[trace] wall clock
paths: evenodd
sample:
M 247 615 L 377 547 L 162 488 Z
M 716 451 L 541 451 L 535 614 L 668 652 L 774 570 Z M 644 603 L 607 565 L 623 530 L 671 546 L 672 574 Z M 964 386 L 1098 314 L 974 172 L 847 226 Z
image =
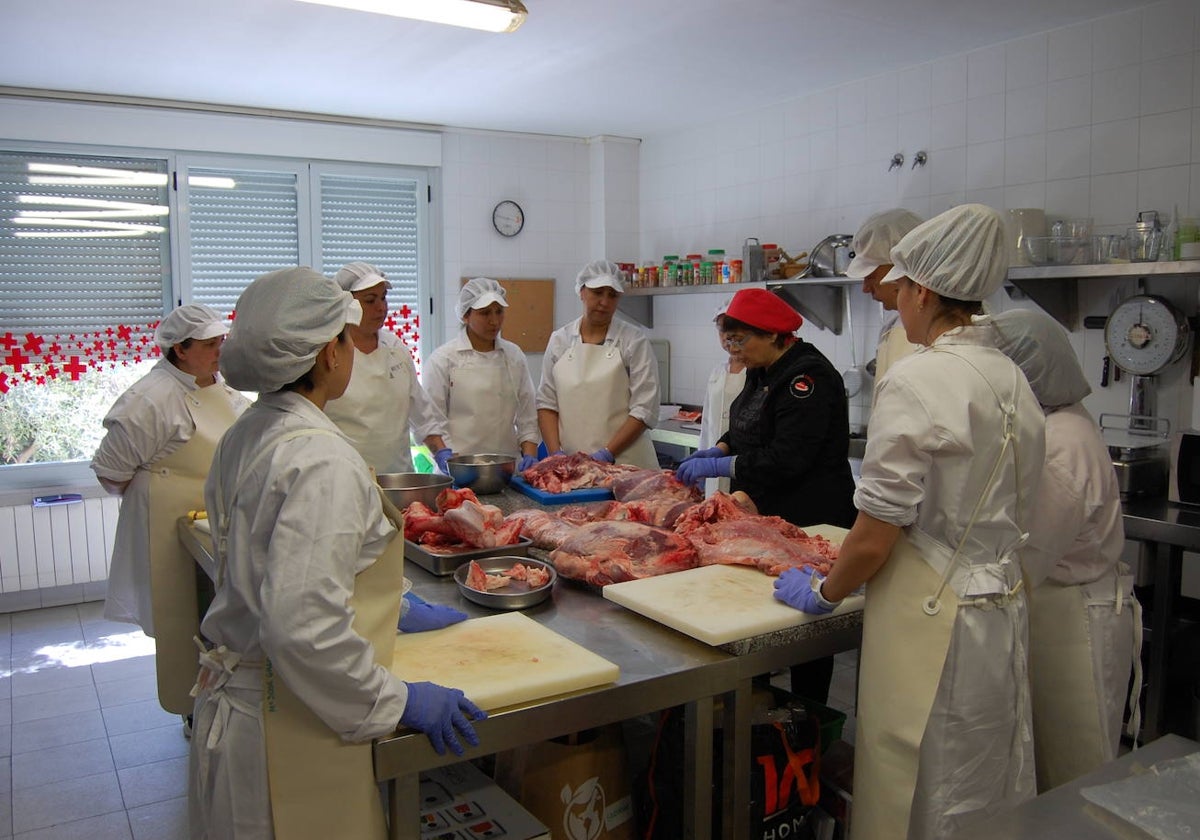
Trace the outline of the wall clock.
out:
M 498 203 L 493 210 L 492 219 L 493 225 L 500 234 L 506 237 L 515 237 L 523 228 L 525 218 L 522 208 L 513 200 L 505 200 Z

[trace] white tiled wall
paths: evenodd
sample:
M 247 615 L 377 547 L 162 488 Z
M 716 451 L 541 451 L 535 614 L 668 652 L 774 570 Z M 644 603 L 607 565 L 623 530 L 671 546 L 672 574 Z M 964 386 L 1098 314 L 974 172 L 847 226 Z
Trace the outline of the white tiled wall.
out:
M 779 243 L 790 252 L 806 250 L 830 232 L 852 233 L 871 212 L 901 205 L 927 216 L 968 200 L 997 207 L 1044 207 L 1049 218 L 1091 217 L 1099 231 L 1121 232 L 1143 208 L 1200 214 L 1200 5 L 1193 0 L 1170 0 L 1140 10 L 1090 21 L 914 66 L 760 110 L 722 115 L 725 131 L 695 130 L 645 138 L 640 149 L 640 261 L 721 246 L 734 254 L 748 235 Z M 674 402 L 701 402 L 708 371 L 721 357 L 710 331 L 695 326 L 708 323 L 722 293 L 657 299 L 655 335 L 672 340 Z M 1104 342 L 1100 331 L 1077 331 L 1073 338 L 1097 393 L 1088 400 L 1093 412 L 1128 412 L 1128 379 L 1104 389 L 1097 387 Z M 1159 409 L 1177 424 L 1190 424 L 1191 389 L 1183 361 L 1158 378 Z M 1106 314 L 1121 297 L 1137 292 L 1131 281 L 1085 281 L 1080 284 L 1082 314 Z M 863 295 L 853 295 L 859 351 L 871 345 L 881 314 Z M 851 364 L 848 338 L 813 329 L 805 332 L 842 369 Z M 1198 310 L 1195 283 L 1157 282 L 1146 290 L 1167 295 L 1190 314 Z M 927 166 L 912 170 L 911 157 L 922 148 L 930 154 Z M 889 173 L 888 160 L 899 150 L 910 162 Z M 859 399 L 855 415 L 864 416 L 864 401 Z

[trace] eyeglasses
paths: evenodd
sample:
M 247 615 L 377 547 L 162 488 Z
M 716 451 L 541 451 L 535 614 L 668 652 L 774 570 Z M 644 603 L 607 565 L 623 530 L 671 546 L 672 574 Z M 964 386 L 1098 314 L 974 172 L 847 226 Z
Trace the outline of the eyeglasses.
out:
M 748 334 L 743 336 L 722 335 L 721 340 L 721 345 L 727 349 L 741 349 L 752 336 Z

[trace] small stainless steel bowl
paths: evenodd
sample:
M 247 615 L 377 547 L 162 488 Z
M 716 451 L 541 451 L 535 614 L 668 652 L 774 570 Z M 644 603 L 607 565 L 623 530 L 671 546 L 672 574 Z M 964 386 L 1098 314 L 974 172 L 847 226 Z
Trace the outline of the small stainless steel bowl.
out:
M 488 453 L 452 456 L 448 462 L 448 470 L 456 485 L 461 488 L 468 487 L 478 494 L 492 494 L 501 492 L 510 482 L 514 472 L 517 459 L 511 455 Z
M 392 473 L 376 475 L 376 480 L 392 504 L 402 511 L 412 502 L 420 501 L 431 509 L 436 510 L 436 498 L 442 491 L 451 487 L 453 480 L 450 476 L 434 473 Z
M 470 563 L 464 563 L 455 570 L 454 579 L 464 597 L 481 606 L 493 609 L 514 610 L 524 609 L 538 604 L 548 599 L 557 580 L 557 572 L 551 564 L 530 557 L 518 556 L 499 556 L 480 559 L 475 561 L 485 573 L 493 574 L 505 571 L 518 563 L 547 570 L 549 574 L 548 583 L 532 590 L 525 581 L 513 580 L 504 588 L 483 592 L 473 589 L 466 584 Z

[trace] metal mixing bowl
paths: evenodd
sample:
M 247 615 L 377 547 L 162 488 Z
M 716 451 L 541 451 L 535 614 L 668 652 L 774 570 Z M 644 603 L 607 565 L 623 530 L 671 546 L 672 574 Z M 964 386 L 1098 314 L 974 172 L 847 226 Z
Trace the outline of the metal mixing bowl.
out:
M 448 462 L 449 473 L 458 487 L 468 487 L 478 494 L 492 494 L 501 492 L 510 482 L 514 472 L 517 459 L 512 455 L 485 453 L 481 454 L 457 455 L 450 458 Z
M 376 475 L 377 481 L 392 504 L 402 511 L 412 502 L 420 501 L 431 509 L 436 510 L 436 500 L 441 491 L 451 487 L 453 481 L 450 476 L 434 473 L 392 473 Z
M 512 580 L 508 586 L 488 592 L 481 592 L 467 586 L 466 581 L 469 570 L 469 562 L 461 565 L 454 573 L 454 579 L 463 597 L 486 608 L 510 610 L 523 609 L 537 605 L 549 598 L 558 577 L 555 569 L 551 564 L 525 556 L 496 556 L 476 561 L 485 573 L 497 573 L 505 571 L 517 563 L 543 569 L 549 573 L 549 580 L 544 586 L 534 589 L 524 581 Z

